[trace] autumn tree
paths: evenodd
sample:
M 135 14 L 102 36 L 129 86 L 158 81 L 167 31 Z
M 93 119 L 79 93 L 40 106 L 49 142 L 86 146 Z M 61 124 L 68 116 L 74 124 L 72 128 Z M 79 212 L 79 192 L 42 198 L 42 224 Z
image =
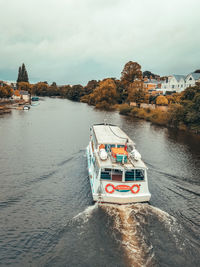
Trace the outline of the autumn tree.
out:
M 121 81 L 121 80 L 114 79 L 115 85 L 116 85 L 117 97 L 117 103 L 121 104 L 125 102 L 126 102 L 128 96 L 128 92 L 126 88 L 122 82 Z
M 63 85 L 65 86 L 61 86 L 59 89 L 59 93 L 62 98 L 68 98 L 69 91 L 71 90 L 71 86 L 69 85 Z
M 90 94 L 89 104 L 93 104 L 94 105 L 98 108 L 101 108 L 110 109 L 112 105 L 116 103 L 117 94 L 116 89 L 116 85 L 113 79 L 107 78 L 109 79 L 105 79 L 99 83 L 99 85 L 94 91 L 92 94 Z
M 0 98 L 8 98 L 12 96 L 13 94 L 13 90 L 9 85 L 5 85 L 1 87 L 0 88 Z
M 127 86 L 135 81 L 135 79 L 141 80 L 142 78 L 142 74 L 141 67 L 137 62 L 129 61 L 129 62 L 125 64 L 123 71 L 121 73 L 121 80 L 124 85 Z
M 19 82 L 18 85 L 18 90 L 21 90 L 28 91 L 30 94 L 31 92 L 32 85 L 27 82 Z
M 197 125 L 200 132 L 200 83 L 196 83 L 196 85 L 195 86 L 186 88 L 183 92 L 183 94 L 181 98 L 181 104 L 184 108 L 184 123 L 191 126 L 192 125 Z
M 98 86 L 99 82 L 95 80 L 91 80 L 91 82 L 90 80 L 84 88 L 84 94 L 87 95 L 91 94 L 97 86 Z
M 168 100 L 165 96 L 161 95 L 157 97 L 156 100 L 156 104 L 159 105 L 168 105 Z
M 180 103 L 182 95 L 182 93 L 175 93 L 171 95 L 166 95 L 166 99 L 167 98 L 169 104 L 176 104 Z
M 144 89 L 143 86 L 143 82 L 139 80 L 136 80 L 130 84 L 128 88 L 128 101 L 131 102 L 135 102 L 139 105 L 143 102 L 144 102 L 146 94 Z
M 49 85 L 47 83 L 43 82 L 38 82 L 38 83 L 33 85 L 32 90 L 32 94 L 34 94 L 40 96 L 47 96 L 48 94 Z

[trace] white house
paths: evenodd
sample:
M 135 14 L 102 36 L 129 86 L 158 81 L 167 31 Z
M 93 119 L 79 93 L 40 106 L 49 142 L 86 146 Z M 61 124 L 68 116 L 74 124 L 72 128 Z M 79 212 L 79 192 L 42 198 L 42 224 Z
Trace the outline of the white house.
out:
M 194 86 L 196 82 L 200 79 L 200 73 L 192 73 L 188 75 L 187 75 L 185 80 L 186 88 L 190 86 Z
M 186 76 L 184 75 L 171 75 L 173 76 L 168 76 L 168 78 L 166 80 L 162 82 L 161 86 L 161 90 L 163 90 L 163 92 L 170 91 L 174 91 L 179 92 L 183 91 L 186 87 L 185 86 L 185 80 Z
M 164 93 L 167 91 L 171 91 L 181 92 L 186 89 L 186 88 L 190 86 L 194 86 L 196 82 L 200 79 L 200 73 L 193 73 L 186 75 L 176 75 L 168 76 L 168 78 L 164 81 L 162 82 L 161 87 L 161 91 L 162 89 Z

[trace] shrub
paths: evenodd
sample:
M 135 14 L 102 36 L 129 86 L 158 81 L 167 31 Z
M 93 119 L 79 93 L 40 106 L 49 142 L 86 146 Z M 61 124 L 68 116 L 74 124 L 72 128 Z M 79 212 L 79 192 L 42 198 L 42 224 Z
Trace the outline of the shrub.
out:
M 132 109 L 132 107 L 131 107 L 127 104 L 122 104 L 119 108 L 119 113 L 122 115 L 126 115 L 130 114 L 130 113 Z

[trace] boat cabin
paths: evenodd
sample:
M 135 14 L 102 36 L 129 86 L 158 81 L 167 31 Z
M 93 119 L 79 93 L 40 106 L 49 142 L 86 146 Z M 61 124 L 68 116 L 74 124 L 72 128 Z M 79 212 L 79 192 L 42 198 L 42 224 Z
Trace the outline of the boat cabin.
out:
M 100 179 L 103 180 L 124 182 L 145 181 L 145 171 L 146 167 L 142 160 L 133 162 L 130 157 L 130 152 L 134 147 L 134 143 L 118 126 L 101 124 L 99 125 L 94 125 L 91 129 L 91 139 L 92 149 L 95 155 L 94 162 L 94 169 L 96 170 L 96 174 L 100 172 Z

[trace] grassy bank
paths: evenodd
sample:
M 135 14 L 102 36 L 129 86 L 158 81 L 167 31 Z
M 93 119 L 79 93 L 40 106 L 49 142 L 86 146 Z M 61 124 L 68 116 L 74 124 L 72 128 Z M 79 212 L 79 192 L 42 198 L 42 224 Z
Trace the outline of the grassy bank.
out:
M 154 124 L 162 126 L 171 127 L 186 131 L 190 131 L 197 134 L 200 134 L 200 126 L 198 125 L 186 125 L 182 122 L 179 122 L 174 118 L 175 116 L 173 108 L 173 105 L 170 109 L 169 107 L 169 111 L 162 111 L 158 109 L 132 107 L 127 104 L 123 104 L 119 106 L 119 112 L 121 115 L 125 115 L 141 119 L 144 119 L 153 123 Z

